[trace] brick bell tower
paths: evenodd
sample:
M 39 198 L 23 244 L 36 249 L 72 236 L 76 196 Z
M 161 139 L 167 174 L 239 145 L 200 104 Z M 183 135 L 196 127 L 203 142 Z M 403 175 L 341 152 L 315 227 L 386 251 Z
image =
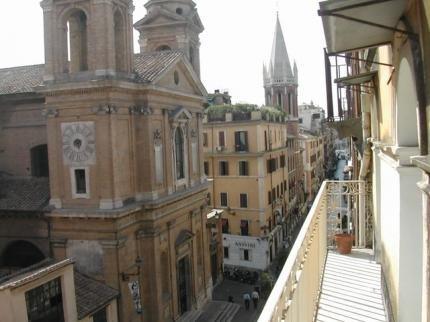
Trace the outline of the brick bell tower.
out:
M 133 26 L 140 32 L 139 42 L 141 53 L 164 50 L 181 50 L 189 60 L 196 73 L 200 76 L 200 45 L 199 34 L 203 32 L 204 27 L 197 12 L 196 5 L 192 0 L 150 0 L 144 5 L 147 10 L 147 15 Z
M 126 117 L 121 108 L 121 103 L 130 100 L 123 87 L 133 79 L 133 68 L 132 13 L 134 9 L 132 0 L 65 0 L 59 1 L 45 0 L 40 3 L 44 14 L 45 46 L 45 63 L 44 86 L 38 90 L 46 96 L 45 113 L 47 117 L 47 126 L 50 172 L 51 204 L 54 208 L 108 209 L 121 208 L 124 200 L 132 197 L 132 176 L 121 169 L 124 164 L 131 163 L 131 143 L 126 135 Z
M 267 106 L 278 106 L 284 110 L 288 115 L 294 118 L 298 118 L 298 71 L 297 66 L 294 62 L 294 71 L 291 67 L 289 58 L 278 14 L 277 16 L 275 31 L 271 56 L 268 65 L 263 65 L 263 73 L 265 96 L 265 102 Z
M 44 0 L 40 3 L 44 13 L 45 43 L 45 81 L 58 80 L 68 78 L 72 75 L 83 72 L 91 73 L 99 76 L 104 75 L 112 75 L 119 72 L 124 73 L 131 73 L 133 66 L 132 13 L 134 8 L 131 0 L 88 0 L 80 1 L 66 0 L 62 1 Z

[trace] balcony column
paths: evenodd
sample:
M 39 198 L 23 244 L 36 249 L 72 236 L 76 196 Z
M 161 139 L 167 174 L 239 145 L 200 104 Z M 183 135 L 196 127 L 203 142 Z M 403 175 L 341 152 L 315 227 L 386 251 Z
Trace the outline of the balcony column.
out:
M 359 220 L 358 227 L 359 231 L 358 246 L 361 247 L 366 247 L 366 181 L 365 183 L 364 181 L 359 183 Z

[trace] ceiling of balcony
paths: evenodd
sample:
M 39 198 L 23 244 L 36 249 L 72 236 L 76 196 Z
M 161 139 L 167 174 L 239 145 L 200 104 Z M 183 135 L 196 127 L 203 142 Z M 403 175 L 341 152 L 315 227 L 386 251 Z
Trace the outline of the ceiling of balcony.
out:
M 353 51 L 359 49 L 368 48 L 390 43 L 393 38 L 394 31 L 389 28 L 396 28 L 400 18 L 405 10 L 406 4 L 406 0 L 329 0 L 320 2 L 320 9 L 319 13 L 322 18 L 328 53 L 330 54 Z

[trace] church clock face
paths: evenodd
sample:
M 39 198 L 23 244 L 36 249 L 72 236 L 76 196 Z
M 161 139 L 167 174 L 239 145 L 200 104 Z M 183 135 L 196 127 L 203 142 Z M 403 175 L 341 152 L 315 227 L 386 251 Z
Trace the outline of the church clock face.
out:
M 62 142 L 63 158 L 65 163 L 71 165 L 86 165 L 95 164 L 95 139 L 94 122 L 78 122 L 74 123 L 61 123 L 62 135 Z

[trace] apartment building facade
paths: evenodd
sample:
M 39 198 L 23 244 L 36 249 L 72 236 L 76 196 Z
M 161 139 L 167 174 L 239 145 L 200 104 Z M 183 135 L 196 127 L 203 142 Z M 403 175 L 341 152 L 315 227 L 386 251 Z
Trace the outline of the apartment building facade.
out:
M 304 151 L 302 155 L 303 156 L 304 178 L 304 190 L 309 200 L 313 200 L 318 190 L 320 185 L 325 177 L 324 165 L 325 161 L 324 150 L 324 136 L 315 136 L 309 133 L 302 132 L 299 137 L 300 145 L 302 150 Z
M 284 117 L 265 118 L 260 110 L 247 113 L 240 112 L 224 113 L 224 119 L 215 119 L 209 114 L 204 118 L 203 145 L 205 158 L 204 167 L 206 175 L 213 180 L 213 189 L 210 198 L 211 205 L 225 210 L 222 221 L 224 254 L 224 264 L 263 270 L 267 267 L 282 247 L 287 237 L 287 231 L 291 223 L 288 211 L 290 202 L 299 191 L 300 169 L 301 155 L 295 140 L 288 137 L 287 124 Z

